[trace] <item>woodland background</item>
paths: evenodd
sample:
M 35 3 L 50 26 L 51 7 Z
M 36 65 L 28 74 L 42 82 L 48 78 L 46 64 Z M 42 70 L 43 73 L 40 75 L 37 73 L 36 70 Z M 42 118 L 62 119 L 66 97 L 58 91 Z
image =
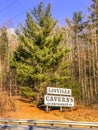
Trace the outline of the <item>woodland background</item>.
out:
M 6 26 L 2 26 L 0 29 L 0 108 L 1 113 L 8 108 L 12 110 L 17 110 L 17 104 L 15 104 L 18 96 L 22 96 L 30 99 L 34 103 L 38 105 L 43 104 L 43 96 L 45 93 L 47 86 L 67 88 L 72 88 L 72 93 L 78 103 L 85 106 L 91 106 L 98 103 L 98 0 L 92 0 L 92 5 L 90 5 L 88 9 L 89 11 L 89 15 L 87 18 L 81 11 L 73 13 L 73 19 L 66 18 L 66 22 L 65 26 L 59 26 L 56 20 L 52 18 L 51 10 L 51 6 L 50 2 L 45 8 L 44 3 L 40 2 L 38 6 L 34 8 L 27 12 L 27 16 L 24 25 L 20 24 L 20 27 L 12 33 L 10 28 Z

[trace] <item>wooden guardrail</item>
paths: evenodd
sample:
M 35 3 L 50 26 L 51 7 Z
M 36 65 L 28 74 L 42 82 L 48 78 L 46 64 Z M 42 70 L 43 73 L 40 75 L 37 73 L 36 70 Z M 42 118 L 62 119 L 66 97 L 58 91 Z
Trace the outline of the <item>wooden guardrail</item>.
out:
M 69 127 L 78 126 L 87 126 L 91 128 L 96 127 L 98 128 L 98 122 L 87 122 L 73 121 L 59 120 L 34 120 L 20 119 L 0 119 L 0 124 L 20 124 L 20 125 L 24 124 L 28 125 L 26 124 L 35 125 L 43 124 L 43 125 L 47 124 L 52 126 L 61 125 L 68 125 Z

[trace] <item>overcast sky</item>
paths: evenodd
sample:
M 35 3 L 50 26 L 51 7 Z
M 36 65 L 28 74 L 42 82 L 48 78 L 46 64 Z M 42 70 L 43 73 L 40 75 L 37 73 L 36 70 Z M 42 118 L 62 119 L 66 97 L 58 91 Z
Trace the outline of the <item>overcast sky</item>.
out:
M 66 16 L 68 18 L 72 18 L 73 14 L 73 12 L 78 11 L 83 11 L 83 13 L 87 15 L 88 13 L 87 7 L 90 5 L 91 5 L 91 0 L 0 0 L 0 26 L 5 23 L 13 25 L 15 28 L 19 23 L 23 23 L 25 19 L 25 15 L 28 9 L 29 11 L 29 8 L 34 8 L 32 7 L 39 5 L 37 4 L 41 2 L 39 1 L 43 1 L 43 3 L 47 5 L 49 3 L 51 3 L 52 7 L 52 14 L 53 18 L 54 18 L 59 21 L 57 22 L 61 25 L 64 25 L 65 24 L 65 20 Z

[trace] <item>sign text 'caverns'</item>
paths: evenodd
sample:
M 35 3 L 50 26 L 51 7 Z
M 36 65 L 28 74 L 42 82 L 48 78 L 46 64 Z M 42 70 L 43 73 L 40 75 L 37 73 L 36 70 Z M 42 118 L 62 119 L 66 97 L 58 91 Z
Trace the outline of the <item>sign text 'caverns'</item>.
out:
M 48 106 L 56 106 L 69 107 L 74 107 L 74 98 L 73 97 L 61 96 L 45 95 L 44 96 L 44 104 Z

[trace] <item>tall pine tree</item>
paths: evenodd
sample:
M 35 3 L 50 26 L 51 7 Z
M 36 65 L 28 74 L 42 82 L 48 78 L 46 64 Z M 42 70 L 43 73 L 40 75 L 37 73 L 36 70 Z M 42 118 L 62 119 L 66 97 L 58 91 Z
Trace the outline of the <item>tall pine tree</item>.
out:
M 58 22 L 52 18 L 51 11 L 51 6 L 49 3 L 46 8 L 41 1 L 40 4 L 29 12 L 27 14 L 26 22 L 24 26 L 22 24 L 19 32 L 19 29 L 17 33 L 19 37 L 19 45 L 15 53 L 14 52 L 14 57 L 12 62 L 12 66 L 14 66 L 17 68 L 18 78 L 18 82 L 22 84 L 23 94 L 26 95 L 30 95 L 34 97 L 35 99 L 35 95 L 40 92 L 40 93 L 45 91 L 45 87 L 48 85 L 51 86 L 62 87 L 66 87 L 66 83 L 68 82 L 68 77 L 67 72 L 66 70 L 68 65 L 65 60 L 66 55 L 64 55 L 68 52 L 68 48 L 64 45 L 63 38 L 64 38 L 61 30 L 57 28 L 56 23 Z

